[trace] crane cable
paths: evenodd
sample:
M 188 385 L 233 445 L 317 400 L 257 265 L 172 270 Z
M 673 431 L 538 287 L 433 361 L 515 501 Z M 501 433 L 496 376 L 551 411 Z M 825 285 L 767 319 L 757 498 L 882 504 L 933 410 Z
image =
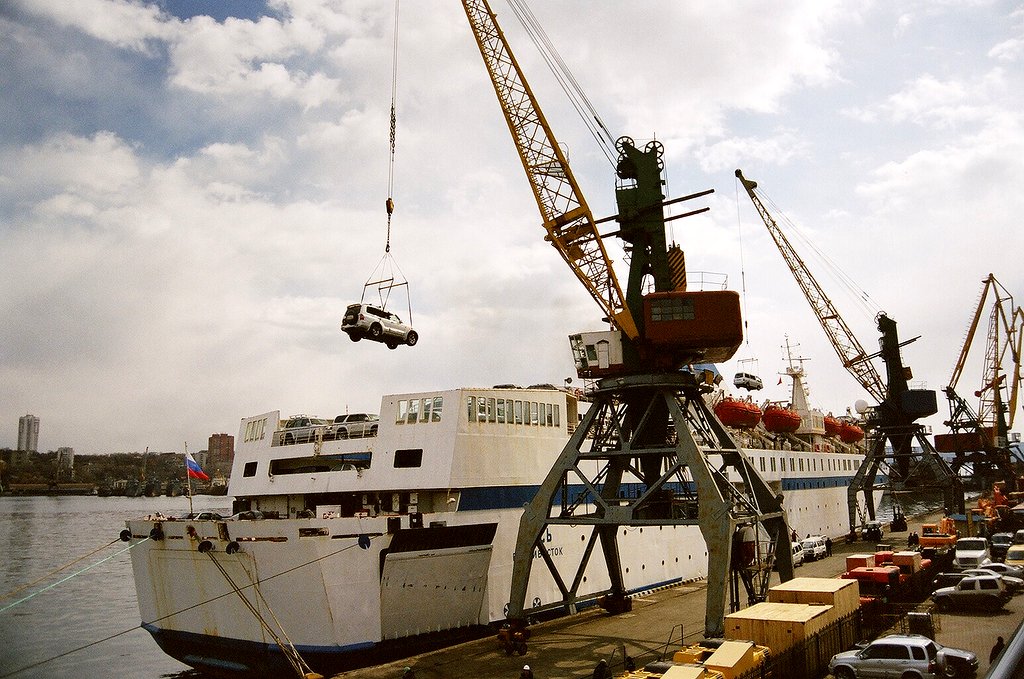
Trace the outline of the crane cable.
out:
M 553 44 L 541 25 L 524 0 L 508 0 L 509 6 L 537 49 L 551 72 L 588 130 L 613 168 L 616 167 L 618 152 L 615 148 L 615 141 L 591 102 Z
M 387 212 L 387 235 L 385 253 L 390 253 L 391 220 L 394 209 L 393 193 L 394 175 L 394 164 L 396 144 L 396 109 L 397 87 L 397 72 L 400 0 L 395 0 L 392 76 L 390 119 L 390 146 L 386 208 Z

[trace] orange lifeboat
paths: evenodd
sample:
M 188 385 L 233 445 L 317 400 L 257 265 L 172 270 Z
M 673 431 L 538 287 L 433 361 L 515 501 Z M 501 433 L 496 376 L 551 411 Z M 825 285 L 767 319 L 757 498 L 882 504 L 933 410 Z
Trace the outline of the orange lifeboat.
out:
M 842 442 L 849 444 L 855 443 L 861 440 L 864 436 L 864 432 L 862 428 L 856 424 L 850 421 L 843 420 L 840 427 L 839 436 Z
M 843 423 L 838 419 L 830 415 L 825 415 L 824 420 L 825 436 L 830 437 L 835 437 L 839 435 Z
M 726 397 L 714 406 L 714 412 L 721 422 L 727 426 L 746 429 L 755 427 L 760 421 L 762 413 L 759 407 L 753 402 Z
M 769 404 L 764 410 L 762 419 L 765 427 L 769 432 L 776 433 L 792 433 L 798 430 L 802 421 L 801 416 L 797 412 L 777 404 Z

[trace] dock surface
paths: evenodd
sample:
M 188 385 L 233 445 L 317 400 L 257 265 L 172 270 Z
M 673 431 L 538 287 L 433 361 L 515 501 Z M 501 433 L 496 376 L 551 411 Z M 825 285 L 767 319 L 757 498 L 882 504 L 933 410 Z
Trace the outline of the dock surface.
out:
M 347 679 L 401 679 L 406 667 L 412 668 L 417 679 L 446 679 L 517 678 L 524 664 L 529 664 L 537 679 L 590 679 L 596 664 L 603 658 L 616 673 L 622 670 L 623 651 L 634 659 L 638 668 L 685 645 L 695 643 L 703 638 L 706 588 L 703 581 L 664 589 L 634 598 L 632 612 L 612 616 L 599 609 L 530 626 L 531 636 L 525 656 L 506 656 L 493 636 L 449 647 L 382 665 L 347 671 L 335 677 Z M 1008 641 L 1024 618 L 1024 595 L 1017 595 L 998 613 L 964 612 L 936 614 L 936 641 L 941 644 L 974 651 L 979 659 L 978 677 L 984 677 L 989 667 L 989 653 L 998 636 Z M 833 548 L 833 556 L 799 566 L 794 574 L 805 577 L 833 577 L 844 572 L 846 554 L 874 552 L 874 544 L 863 542 L 848 544 L 839 538 Z M 892 544 L 895 549 L 906 549 L 906 532 L 883 536 L 882 542 Z M 911 520 L 909 529 L 919 531 L 921 522 L 935 522 L 937 515 L 928 515 Z M 926 600 L 916 610 L 928 610 L 930 601 Z

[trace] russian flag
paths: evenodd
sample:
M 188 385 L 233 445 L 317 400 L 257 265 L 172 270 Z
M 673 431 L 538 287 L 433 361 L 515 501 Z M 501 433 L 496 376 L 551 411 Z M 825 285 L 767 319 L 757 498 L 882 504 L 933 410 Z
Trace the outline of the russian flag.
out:
M 186 452 L 186 464 L 188 477 L 205 481 L 209 481 L 209 476 L 203 471 L 193 457 L 191 453 Z

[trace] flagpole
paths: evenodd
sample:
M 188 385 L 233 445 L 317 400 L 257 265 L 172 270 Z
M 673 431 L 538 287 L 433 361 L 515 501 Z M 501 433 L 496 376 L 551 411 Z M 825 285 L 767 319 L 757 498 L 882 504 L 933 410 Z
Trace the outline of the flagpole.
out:
M 194 513 L 193 508 L 192 490 L 188 464 L 187 440 L 184 445 L 185 454 L 184 454 L 183 458 L 185 469 L 185 478 L 187 491 L 189 502 L 189 512 L 190 514 Z

